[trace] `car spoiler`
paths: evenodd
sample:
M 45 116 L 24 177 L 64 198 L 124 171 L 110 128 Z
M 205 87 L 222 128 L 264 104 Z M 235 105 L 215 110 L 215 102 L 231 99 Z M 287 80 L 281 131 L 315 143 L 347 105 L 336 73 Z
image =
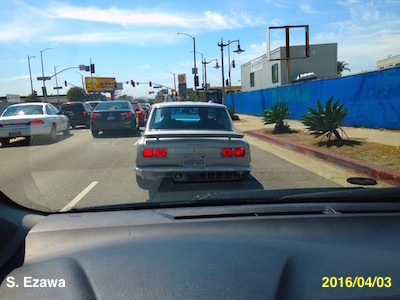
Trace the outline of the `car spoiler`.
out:
M 218 131 L 213 132 L 207 131 L 184 131 L 178 130 L 180 131 L 152 132 L 147 132 L 143 134 L 143 137 L 148 138 L 160 139 L 161 138 L 178 138 L 209 137 L 213 137 L 218 138 L 222 137 L 231 138 L 242 138 L 245 136 L 242 134 L 240 134 L 236 132 Z

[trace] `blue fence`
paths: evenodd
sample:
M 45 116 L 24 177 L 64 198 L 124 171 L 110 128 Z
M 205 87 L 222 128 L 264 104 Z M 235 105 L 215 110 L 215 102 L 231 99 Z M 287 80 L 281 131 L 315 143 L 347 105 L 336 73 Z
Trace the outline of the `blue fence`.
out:
M 317 98 L 323 106 L 332 95 L 334 100 L 339 99 L 339 103 L 345 103 L 344 105 L 348 110 L 348 114 L 344 122 L 344 125 L 374 128 L 400 129 L 400 67 L 390 69 L 372 72 L 332 79 L 318 80 L 274 88 L 249 92 L 227 95 L 226 102 L 228 107 L 234 106 L 237 112 L 246 114 L 257 115 L 261 115 L 263 111 L 271 106 L 275 102 L 281 101 L 287 103 L 291 112 L 290 119 L 295 119 L 300 120 L 302 115 L 308 112 L 308 107 L 316 108 Z

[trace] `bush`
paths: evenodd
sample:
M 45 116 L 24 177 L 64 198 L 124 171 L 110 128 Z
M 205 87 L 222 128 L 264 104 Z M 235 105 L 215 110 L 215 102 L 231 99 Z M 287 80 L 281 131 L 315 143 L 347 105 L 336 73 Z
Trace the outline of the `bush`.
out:
M 236 114 L 236 111 L 234 107 L 230 107 L 229 106 L 228 111 L 232 120 L 239 120 L 239 118 Z
M 334 134 L 337 140 L 343 140 L 339 133 L 339 130 L 347 136 L 343 129 L 341 128 L 343 119 L 347 116 L 348 109 L 343 107 L 344 103 L 339 105 L 339 99 L 336 100 L 332 106 L 332 100 L 333 96 L 331 96 L 326 103 L 325 107 L 324 109 L 317 98 L 317 110 L 311 109 L 313 108 L 308 108 L 308 113 L 303 116 L 303 123 L 311 133 L 309 133 L 317 137 L 324 136 L 321 140 L 327 136 L 329 142 Z
M 282 102 L 278 102 L 272 105 L 271 105 L 269 109 L 265 110 L 264 111 L 262 116 L 266 126 L 266 124 L 272 124 L 276 123 L 276 124 L 274 128 L 273 133 L 280 133 L 289 132 L 290 130 L 288 123 L 284 123 L 284 120 L 288 118 L 290 114 L 288 105 Z

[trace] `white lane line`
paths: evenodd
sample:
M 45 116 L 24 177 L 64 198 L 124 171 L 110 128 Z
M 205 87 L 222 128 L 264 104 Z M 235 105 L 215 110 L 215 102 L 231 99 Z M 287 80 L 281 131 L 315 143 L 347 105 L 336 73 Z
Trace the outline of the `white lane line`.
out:
M 136 145 L 139 143 L 139 140 L 138 140 L 133 144 Z
M 62 212 L 68 211 L 71 209 L 89 192 L 98 182 L 96 181 L 94 181 L 80 193 L 69 203 L 63 208 L 59 211 Z

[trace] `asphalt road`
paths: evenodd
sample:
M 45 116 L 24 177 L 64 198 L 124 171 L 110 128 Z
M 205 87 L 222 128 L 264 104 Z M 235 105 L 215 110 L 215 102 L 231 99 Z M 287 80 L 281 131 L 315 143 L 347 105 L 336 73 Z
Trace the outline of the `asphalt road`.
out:
M 259 189 L 282 189 L 312 187 L 334 187 L 341 186 L 340 181 L 328 179 L 324 174 L 316 174 L 322 166 L 308 167 L 311 171 L 297 163 L 295 158 L 280 157 L 280 150 L 274 152 L 256 140 L 249 137 L 253 170 L 250 177 L 244 181 L 203 183 L 173 183 L 168 177 L 156 182 L 150 190 L 140 189 L 137 184 L 134 169 L 136 154 L 136 143 L 140 137 L 127 134 L 101 136 L 94 140 L 89 129 L 79 128 L 71 131 L 71 136 L 58 135 L 55 143 L 48 143 L 42 140 L 32 140 L 30 145 L 21 140 L 13 142 L 9 147 L 0 147 L 0 190 L 14 201 L 24 206 L 36 209 L 45 209 L 49 211 L 66 211 L 72 208 L 83 208 L 97 206 L 134 203 L 150 201 L 171 201 L 190 200 L 197 196 L 216 191 L 239 191 Z M 345 181 L 345 177 L 339 180 Z

